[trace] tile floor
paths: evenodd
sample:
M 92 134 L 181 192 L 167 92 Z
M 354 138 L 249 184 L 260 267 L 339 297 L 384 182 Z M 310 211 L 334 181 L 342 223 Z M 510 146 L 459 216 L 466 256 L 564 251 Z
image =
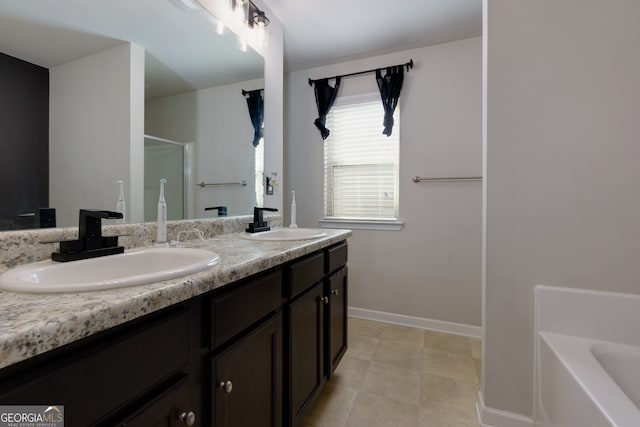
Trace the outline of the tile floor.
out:
M 349 318 L 349 348 L 334 375 L 304 421 L 303 427 L 478 427 L 475 405 L 479 388 L 481 348 L 478 339 L 358 319 Z

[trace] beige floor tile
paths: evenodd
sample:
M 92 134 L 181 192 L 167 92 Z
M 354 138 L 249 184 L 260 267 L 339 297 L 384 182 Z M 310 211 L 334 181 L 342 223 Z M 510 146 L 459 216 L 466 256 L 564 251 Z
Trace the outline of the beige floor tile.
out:
M 401 367 L 394 366 L 381 363 L 372 362 L 365 377 L 360 390 L 365 392 L 412 405 L 418 405 L 419 401 L 421 382 L 421 375 L 420 371 L 406 369 Z
M 358 395 L 358 390 L 353 388 L 340 386 L 330 383 L 328 383 L 310 412 L 305 418 L 303 425 L 310 427 L 345 427 L 353 405 Z
M 349 348 L 329 383 L 303 423 L 304 427 L 477 427 L 478 423 L 475 407 L 479 386 L 481 363 L 481 344 L 477 339 L 359 319 L 349 318 Z
M 371 362 L 368 360 L 353 358 L 347 352 L 336 369 L 331 379 L 331 382 L 338 385 L 355 388 L 360 388 Z
M 382 340 L 397 341 L 408 343 L 414 343 L 422 346 L 424 342 L 424 330 L 420 329 L 396 325 L 390 324 L 386 324 L 380 337 Z
M 471 347 L 472 357 L 476 358 L 481 359 L 482 355 L 481 339 L 471 338 L 469 338 L 470 345 Z
M 361 391 L 353 406 L 351 413 L 347 422 L 347 427 L 417 427 L 418 423 L 419 411 L 418 406 L 400 402 L 370 393 L 366 393 Z
M 374 354 L 379 342 L 379 338 L 374 338 L 363 336 L 356 335 L 349 337 L 348 348 L 346 353 L 349 357 L 361 359 L 366 360 L 371 360 Z
M 472 384 L 479 384 L 475 366 L 473 362 L 473 358 L 469 355 L 462 355 L 454 353 L 435 351 L 425 349 L 423 355 L 423 373 L 439 375 Z
M 422 378 L 420 396 L 420 407 L 431 407 L 434 405 L 448 405 L 462 413 L 466 413 L 470 409 L 475 408 L 475 404 L 479 387 L 475 385 L 438 375 L 423 373 Z
M 363 336 L 374 338 L 379 338 L 383 330 L 386 325 L 383 323 L 356 318 L 350 317 L 348 320 L 348 331 L 350 336 L 354 335 Z
M 465 336 L 456 335 L 427 330 L 425 332 L 425 349 L 448 352 L 467 355 L 471 355 L 472 353 L 470 338 Z
M 373 355 L 372 360 L 376 362 L 380 362 L 413 370 L 422 370 L 423 349 L 422 345 L 411 341 L 407 342 L 397 341 L 389 341 L 381 339 Z
M 421 407 L 419 410 L 419 416 L 418 427 L 478 427 L 478 423 L 477 416 L 471 417 L 462 417 L 445 407 L 437 407 L 427 408 Z

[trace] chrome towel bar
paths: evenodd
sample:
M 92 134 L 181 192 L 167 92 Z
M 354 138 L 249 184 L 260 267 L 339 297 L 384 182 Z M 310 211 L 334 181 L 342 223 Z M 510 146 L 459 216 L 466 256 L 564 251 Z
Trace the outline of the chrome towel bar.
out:
M 231 186 L 240 186 L 244 187 L 248 185 L 246 180 L 242 180 L 241 182 L 237 183 L 206 183 L 202 182 L 198 184 L 197 185 L 202 188 L 206 187 L 210 187 Z
M 424 178 L 417 176 L 412 177 L 412 181 L 416 183 L 425 181 L 428 182 L 473 182 L 482 181 L 482 177 L 453 177 L 431 178 Z

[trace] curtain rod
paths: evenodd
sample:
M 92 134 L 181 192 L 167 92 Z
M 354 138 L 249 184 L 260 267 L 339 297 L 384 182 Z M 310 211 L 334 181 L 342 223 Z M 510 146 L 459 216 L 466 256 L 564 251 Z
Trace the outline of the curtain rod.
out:
M 340 75 L 329 78 L 327 79 L 334 79 L 340 77 L 340 78 L 344 77 L 348 77 L 358 75 L 375 72 L 390 67 L 383 67 L 379 68 L 363 71 Z M 414 64 L 412 59 L 410 59 L 410 61 L 406 63 L 397 65 L 398 66 L 405 66 L 407 70 L 407 72 L 411 69 L 413 68 Z M 317 81 L 322 79 L 317 79 L 313 80 L 309 77 L 309 85 L 311 86 Z
M 245 91 L 247 90 L 242 89 L 242 95 L 245 96 L 251 92 L 258 91 L 262 91 L 265 89 L 258 89 L 250 91 Z

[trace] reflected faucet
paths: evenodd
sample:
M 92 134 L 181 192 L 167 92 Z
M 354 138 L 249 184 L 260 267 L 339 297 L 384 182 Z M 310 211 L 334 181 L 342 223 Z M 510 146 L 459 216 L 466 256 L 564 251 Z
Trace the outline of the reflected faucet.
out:
M 271 229 L 268 227 L 268 223 L 264 220 L 263 215 L 263 211 L 269 211 L 274 212 L 279 211 L 274 208 L 256 207 L 254 209 L 254 216 L 253 223 L 249 223 L 246 232 L 253 233 L 267 231 Z
M 63 262 L 91 258 L 120 253 L 124 253 L 124 247 L 118 245 L 118 236 L 102 236 L 101 219 L 118 219 L 122 218 L 122 213 L 102 210 L 87 210 L 81 209 L 79 215 L 78 240 L 61 241 L 59 251 L 52 253 L 52 260 Z
M 203 209 L 206 211 L 213 210 L 217 210 L 218 217 L 226 217 L 227 215 L 227 207 L 225 206 L 217 206 L 215 207 L 207 207 Z

